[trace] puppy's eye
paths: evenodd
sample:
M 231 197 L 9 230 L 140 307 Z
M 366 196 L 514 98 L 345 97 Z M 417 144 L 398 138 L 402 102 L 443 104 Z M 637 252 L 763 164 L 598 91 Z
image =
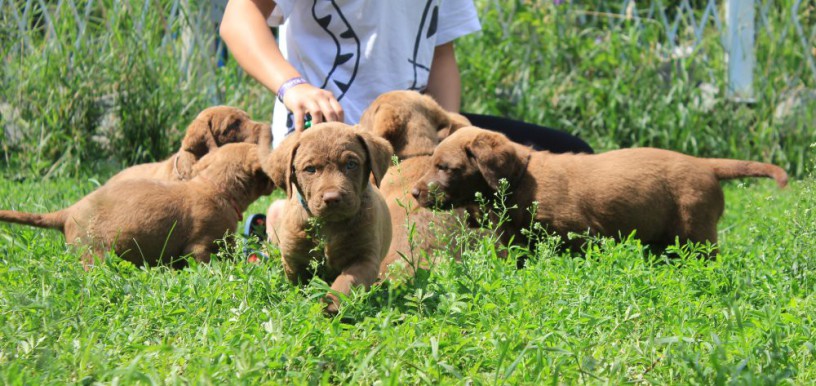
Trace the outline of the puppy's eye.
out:
M 354 170 L 359 166 L 357 162 L 353 160 L 349 160 L 346 164 L 346 169 L 349 170 Z
M 450 170 L 449 166 L 447 164 L 443 163 L 436 165 L 436 168 L 441 171 L 446 171 Z
M 316 168 L 313 166 L 308 166 L 303 169 L 304 171 L 305 172 L 309 174 L 313 174 L 316 172 Z

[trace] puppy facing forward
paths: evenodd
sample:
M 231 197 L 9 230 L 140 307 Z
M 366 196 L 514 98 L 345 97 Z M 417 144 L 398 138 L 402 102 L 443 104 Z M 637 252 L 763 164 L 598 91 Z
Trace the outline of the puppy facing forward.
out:
M 429 263 L 422 255 L 422 251 L 430 253 L 434 249 L 442 247 L 447 249 L 451 246 L 438 237 L 441 231 L 447 229 L 458 229 L 458 217 L 464 213 L 442 211 L 435 213 L 429 209 L 421 207 L 411 193 L 414 184 L 430 167 L 431 154 L 439 141 L 451 131 L 469 125 L 467 119 L 460 115 L 446 111 L 432 98 L 414 91 L 399 91 L 383 93 L 362 113 L 360 127 L 388 140 L 401 163 L 389 167 L 380 185 L 380 190 L 385 198 L 391 218 L 392 230 L 391 246 L 381 265 L 380 276 L 385 279 L 390 267 L 400 264 L 412 275 L 417 267 L 427 268 Z
M 568 232 L 615 237 L 628 236 L 633 230 L 643 242 L 658 248 L 673 244 L 674 240 L 717 243 L 717 223 L 724 210 L 724 197 L 719 181 L 744 177 L 771 177 L 781 188 L 787 184 L 787 174 L 779 167 L 765 163 L 726 159 L 697 158 L 671 151 L 651 148 L 626 149 L 591 155 L 577 154 L 552 154 L 546 151 L 536 152 L 510 141 L 503 135 L 473 127 L 468 127 L 457 131 L 440 143 L 432 156 L 433 169 L 424 175 L 412 192 L 423 206 L 440 205 L 462 206 L 474 203 L 474 194 L 479 191 L 488 199 L 498 190 L 500 178 L 509 182 L 508 207 L 518 206 L 508 214 L 510 218 L 503 230 L 503 240 L 526 241 L 520 231 L 534 220 L 566 241 Z M 532 216 L 528 210 L 534 201 L 538 203 L 536 212 Z M 582 240 L 572 240 L 571 247 L 581 247 Z
M 163 161 L 148 163 L 132 166 L 121 171 L 109 179 L 108 183 L 122 180 L 143 178 L 170 181 L 177 181 L 189 179 L 192 175 L 193 165 L 207 153 L 214 151 L 224 144 L 240 142 L 258 143 L 260 138 L 270 132 L 269 124 L 255 121 L 243 110 L 228 106 L 216 106 L 203 109 L 186 129 L 185 136 L 177 153 Z
M 0 210 L 0 220 L 63 231 L 68 244 L 90 246 L 90 250 L 83 258 L 86 268 L 94 264 L 94 255 L 101 256 L 111 250 L 124 259 L 139 265 L 170 264 L 178 269 L 187 262 L 178 258 L 189 254 L 198 262 L 209 262 L 211 254 L 218 252 L 217 240 L 234 231 L 245 209 L 262 195 L 269 195 L 275 187 L 261 168 L 254 144 L 239 143 L 226 145 L 202 158 L 193 168 L 194 177 L 187 181 L 167 181 L 140 179 L 109 182 L 66 209 L 46 214 L 35 214 L 13 211 Z
M 321 123 L 303 132 L 290 135 L 272 154 L 265 168 L 275 182 L 286 188 L 288 199 L 280 213 L 270 215 L 267 220 L 270 241 L 278 246 L 281 252 L 284 269 L 288 279 L 295 283 L 305 283 L 316 274 L 331 284 L 332 291 L 349 295 L 353 286 L 370 287 L 377 279 L 381 261 L 387 252 L 391 241 L 391 225 L 387 207 L 381 193 L 368 181 L 371 174 L 376 184 L 382 179 L 393 150 L 386 140 L 342 123 Z M 340 300 L 333 292 L 327 296 L 327 314 L 337 314 Z M 312 268 L 314 262 L 318 262 L 319 268 L 316 273 Z

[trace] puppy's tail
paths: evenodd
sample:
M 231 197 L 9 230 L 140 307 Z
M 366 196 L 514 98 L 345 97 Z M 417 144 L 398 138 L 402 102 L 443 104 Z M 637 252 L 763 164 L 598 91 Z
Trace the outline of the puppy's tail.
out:
M 728 159 L 716 159 L 704 159 L 712 169 L 719 180 L 733 179 L 747 177 L 762 177 L 773 178 L 779 187 L 783 188 L 787 185 L 788 179 L 787 173 L 781 168 L 775 165 L 760 162 Z
M 0 221 L 29 225 L 42 228 L 57 229 L 64 232 L 64 227 L 67 217 L 67 213 L 64 209 L 56 212 L 41 214 L 37 214 L 8 210 L 0 210 Z

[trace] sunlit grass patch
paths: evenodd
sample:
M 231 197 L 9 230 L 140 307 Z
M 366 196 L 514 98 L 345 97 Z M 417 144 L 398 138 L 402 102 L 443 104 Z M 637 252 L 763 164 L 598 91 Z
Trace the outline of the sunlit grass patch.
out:
M 5 382 L 196 382 L 437 383 L 650 382 L 657 383 L 743 381 L 751 383 L 789 380 L 799 384 L 815 376 L 812 330 L 816 272 L 810 251 L 814 250 L 813 180 L 795 181 L 786 191 L 761 183 L 726 185 L 726 213 L 720 225 L 720 253 L 714 261 L 700 257 L 706 246 L 678 245 L 675 256 L 654 255 L 636 239 L 590 239 L 586 256 L 562 251 L 553 240 L 543 239 L 532 249 L 512 248 L 507 259 L 498 258 L 492 242 L 477 242 L 464 250 L 461 264 L 445 258 L 412 280 L 385 283 L 347 297 L 339 317 L 330 320 L 321 314 L 327 285 L 318 279 L 299 287 L 286 281 L 278 255 L 260 264 L 246 263 L 239 245 L 224 249 L 211 264 L 194 264 L 182 270 L 137 267 L 114 257 L 86 273 L 76 252 L 66 246 L 58 232 L 0 223 L 0 378 Z M 32 210 L 61 208 L 94 188 L 94 184 L 83 179 L 59 182 L 1 182 L 2 204 Z M 254 203 L 249 212 L 262 212 L 275 196 Z M 526 268 L 516 269 L 515 256 L 526 256 Z

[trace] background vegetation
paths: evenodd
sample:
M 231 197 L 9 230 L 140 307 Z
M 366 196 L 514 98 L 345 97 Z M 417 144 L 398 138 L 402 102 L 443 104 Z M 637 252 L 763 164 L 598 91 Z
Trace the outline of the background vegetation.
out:
M 582 137 L 599 150 L 636 146 L 657 146 L 705 156 L 724 156 L 775 162 L 800 177 L 808 170 L 807 154 L 816 137 L 814 130 L 816 103 L 816 75 L 809 71 L 807 55 L 815 55 L 816 7 L 808 1 L 794 9 L 793 2 L 758 2 L 757 35 L 756 103 L 747 105 L 726 100 L 726 71 L 722 37 L 713 17 L 704 13 L 706 2 L 694 2 L 694 12 L 680 6 L 687 2 L 599 2 L 505 1 L 477 0 L 484 31 L 458 40 L 457 51 L 463 74 L 465 110 L 513 117 L 566 130 Z M 259 120 L 271 116 L 273 96 L 240 71 L 231 59 L 220 67 L 209 3 L 166 0 L 138 3 L 104 0 L 71 6 L 49 3 L 45 14 L 35 1 L 4 1 L 0 27 L 2 67 L 0 98 L 3 126 L 1 171 L 8 177 L 47 176 L 97 168 L 100 164 L 117 165 L 160 159 L 171 152 L 188 121 L 200 110 L 217 102 L 242 107 Z M 668 32 L 678 16 L 674 40 L 670 42 Z M 797 20 L 805 38 L 800 37 L 792 20 Z M 722 21 L 722 9 L 713 9 Z
M 638 146 L 653 146 L 678 150 L 690 154 L 773 161 L 799 176 L 808 168 L 807 157 L 810 145 L 816 142 L 816 94 L 816 75 L 809 71 L 805 55 L 816 54 L 816 41 L 804 47 L 796 34 L 792 18 L 805 25 L 805 34 L 813 34 L 816 23 L 816 7 L 810 2 L 793 14 L 790 2 L 775 2 L 775 7 L 769 8 L 769 24 L 765 24 L 757 11 L 757 34 L 756 103 L 749 105 L 731 102 L 726 98 L 727 82 L 725 55 L 720 33 L 711 16 L 704 20 L 705 1 L 700 1 L 694 13 L 697 23 L 709 26 L 695 29 L 687 11 L 678 23 L 674 47 L 668 39 L 666 22 L 656 12 L 651 20 L 627 18 L 621 2 L 597 2 L 584 8 L 543 2 L 512 2 L 484 1 L 482 8 L 484 32 L 479 36 L 463 39 L 457 50 L 464 74 L 466 108 L 515 117 L 568 130 L 583 137 L 598 149 Z M 669 23 L 682 10 L 675 6 L 664 9 Z M 637 2 L 640 13 L 647 13 L 654 2 Z M 701 33 L 699 45 L 694 45 L 698 29 Z
M 327 286 L 318 280 L 300 288 L 287 283 L 277 256 L 259 265 L 244 263 L 240 244 L 224 251 L 214 263 L 181 270 L 137 268 L 114 257 L 87 273 L 57 232 L 0 223 L 0 384 L 124 383 L 362 384 L 550 384 L 577 383 L 808 384 L 815 378 L 816 236 L 816 181 L 812 176 L 816 88 L 791 17 L 798 18 L 810 38 L 816 21 L 812 1 L 791 12 L 793 1 L 760 2 L 768 12 L 757 38 L 756 102 L 750 106 L 726 100 L 723 49 L 715 27 L 707 27 L 693 50 L 670 48 L 662 22 L 614 17 L 627 14 L 608 2 L 478 1 L 484 32 L 457 41 L 468 111 L 505 115 L 564 129 L 583 137 L 599 150 L 633 146 L 660 146 L 698 155 L 774 161 L 795 175 L 790 188 L 780 192 L 768 181 L 726 183 L 726 213 L 720 224 L 721 255 L 715 262 L 699 259 L 704 246 L 677 245 L 678 259 L 649 255 L 637 240 L 593 240 L 585 258 L 565 255 L 547 238 L 533 249 L 512 249 L 510 260 L 497 260 L 491 238 L 466 251 L 461 264 L 451 262 L 447 251 L 440 252 L 442 263 L 411 281 L 390 283 L 351 297 L 338 319 L 323 318 L 319 300 Z M 218 68 L 205 4 L 161 0 L 146 3 L 101 0 L 70 8 L 67 2 L 0 2 L 2 157 L 0 164 L 0 207 L 39 212 L 63 208 L 94 189 L 122 165 L 162 158 L 174 149 L 187 123 L 202 109 L 217 102 L 242 107 L 258 119 L 271 116 L 273 97 L 229 62 Z M 247 213 L 263 212 L 277 194 L 255 202 Z M 529 256 L 527 268 L 517 271 L 512 256 Z M 693 31 L 680 27 L 677 44 L 682 47 Z M 52 12 L 26 11 L 25 4 L 45 4 Z M 685 1 L 666 2 L 669 19 Z M 692 1 L 701 10 L 706 2 Z

